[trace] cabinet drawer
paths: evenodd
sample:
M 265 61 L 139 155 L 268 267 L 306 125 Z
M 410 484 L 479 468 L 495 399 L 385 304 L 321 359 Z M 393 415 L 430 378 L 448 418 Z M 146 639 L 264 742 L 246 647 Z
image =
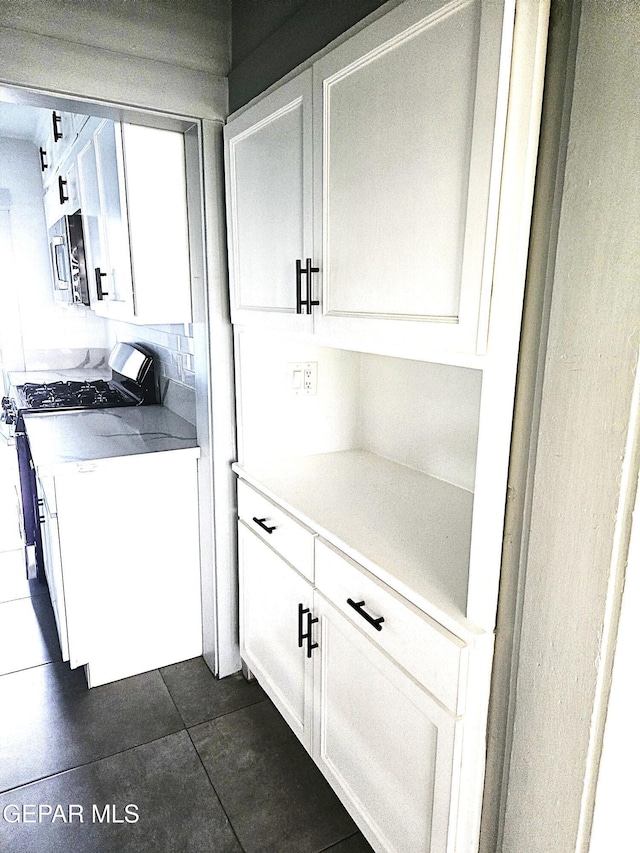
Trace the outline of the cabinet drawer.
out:
M 241 480 L 238 480 L 238 516 L 244 522 L 288 562 L 309 580 L 313 582 L 314 576 L 314 533 L 295 519 L 291 515 Z
M 421 683 L 441 702 L 457 715 L 463 713 L 467 668 L 467 648 L 465 643 L 441 626 L 349 558 L 322 540 L 316 539 L 316 588 L 359 628 Z

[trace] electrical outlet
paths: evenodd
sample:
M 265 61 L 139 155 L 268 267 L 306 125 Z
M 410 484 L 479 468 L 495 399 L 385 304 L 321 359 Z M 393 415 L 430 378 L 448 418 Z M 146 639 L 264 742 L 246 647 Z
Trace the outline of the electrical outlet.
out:
M 304 362 L 302 363 L 289 363 L 287 366 L 287 386 L 290 392 L 297 396 L 309 396 L 317 394 L 317 362 Z

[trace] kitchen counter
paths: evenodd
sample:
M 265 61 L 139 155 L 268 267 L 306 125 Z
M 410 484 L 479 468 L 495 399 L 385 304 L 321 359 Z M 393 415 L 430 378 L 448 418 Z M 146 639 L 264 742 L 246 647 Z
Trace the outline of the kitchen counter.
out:
M 24 421 L 34 464 L 39 475 L 44 476 L 86 470 L 88 465 L 99 460 L 172 451 L 180 451 L 199 457 L 195 426 L 161 405 L 145 406 L 58 412 L 25 412 Z

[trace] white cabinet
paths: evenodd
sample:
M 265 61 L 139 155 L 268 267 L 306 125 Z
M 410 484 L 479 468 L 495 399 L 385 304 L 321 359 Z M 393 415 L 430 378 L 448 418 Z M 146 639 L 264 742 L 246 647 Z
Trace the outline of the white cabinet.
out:
M 280 88 L 232 121 L 225 127 L 226 183 L 229 226 L 229 248 L 232 322 L 301 331 L 312 331 L 312 315 L 307 304 L 310 285 L 313 299 L 317 299 L 315 273 L 308 282 L 306 259 L 313 257 L 312 234 L 312 77 L 310 69 Z
M 486 338 L 486 313 L 480 330 L 481 300 L 490 298 L 501 150 L 504 134 L 504 109 L 500 110 L 501 74 L 510 67 L 508 57 L 501 57 L 503 4 L 474 1 L 455 5 L 426 1 L 404 3 L 319 59 L 312 67 L 231 120 L 226 129 L 227 179 L 233 322 L 309 331 L 311 311 L 315 336 L 339 346 L 423 357 L 431 351 L 476 352 L 478 333 Z M 313 101 L 312 152 L 309 137 L 309 102 Z M 313 249 L 307 231 L 311 220 L 314 224 Z M 297 277 L 298 300 L 296 305 L 296 261 L 302 262 Z M 313 158 L 313 189 L 307 185 Z M 313 76 L 313 98 L 308 89 Z
M 192 316 L 189 244 L 183 134 L 176 132 L 103 120 L 78 153 L 78 171 L 91 295 L 91 307 L 102 316 L 143 324 L 181 323 L 190 321 Z
M 51 499 L 43 504 L 50 509 L 42 525 L 45 565 L 64 658 L 72 667 L 85 666 L 90 688 L 202 654 L 202 633 L 197 501 L 197 459 L 181 452 L 158 452 L 137 456 L 106 459 L 78 465 L 76 470 L 51 476 L 46 494 L 55 496 L 55 518 L 51 517 Z
M 496 209 L 490 206 L 494 144 L 500 149 L 505 125 L 496 119 L 504 4 L 473 1 L 454 5 L 441 2 L 405 3 L 321 58 L 314 66 L 315 210 L 317 261 L 322 271 L 322 311 L 318 311 L 316 328 L 322 334 L 359 341 L 363 348 L 381 336 L 400 350 L 410 346 L 475 353 L 482 288 L 491 288 L 491 265 Z
M 452 796 L 459 769 L 457 750 L 462 724 L 438 704 L 424 687 L 408 676 L 396 663 L 381 652 L 322 596 L 316 595 L 315 615 L 320 619 L 319 641 L 321 649 L 316 658 L 316 707 L 321 709 L 316 720 L 316 761 L 367 836 L 374 848 L 385 853 L 443 853 L 453 850 L 457 801 Z
M 192 315 L 184 140 L 183 133 L 136 125 L 122 124 L 123 162 L 133 285 L 133 312 L 129 320 L 140 323 L 182 323 L 191 321 Z
M 120 139 L 118 125 L 110 121 L 103 121 L 78 154 L 78 168 L 81 191 L 81 202 L 91 306 L 101 316 L 125 317 L 133 311 L 133 297 L 130 254 L 126 219 L 123 215 L 125 192 Z
M 69 660 L 69 650 L 66 613 L 58 528 L 57 519 L 57 508 L 55 500 L 55 488 L 53 478 L 49 477 L 44 480 L 37 479 L 39 518 L 42 542 L 45 573 L 58 634 L 63 662 Z
M 313 534 L 312 530 L 240 480 L 239 535 L 241 656 L 317 763 L 376 850 L 397 853 L 438 853 L 465 849 L 457 822 L 463 722 L 468 680 L 468 644 L 441 626 L 345 555 Z M 308 567 L 304 550 L 290 548 L 295 524 L 314 549 L 314 564 Z M 301 554 L 304 577 L 295 561 Z M 280 548 L 287 550 L 289 561 L 284 560 Z
M 302 743 L 311 751 L 312 673 L 312 636 L 316 619 L 312 616 L 313 600 L 313 586 L 288 564 L 241 521 L 239 525 L 240 624 L 241 656 L 267 692 Z

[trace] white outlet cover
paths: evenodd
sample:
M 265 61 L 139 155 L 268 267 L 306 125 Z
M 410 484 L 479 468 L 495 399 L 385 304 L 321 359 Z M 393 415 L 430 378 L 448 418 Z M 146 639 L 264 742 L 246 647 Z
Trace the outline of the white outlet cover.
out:
M 298 362 L 287 364 L 287 388 L 290 393 L 296 396 L 311 396 L 317 394 L 317 362 Z

